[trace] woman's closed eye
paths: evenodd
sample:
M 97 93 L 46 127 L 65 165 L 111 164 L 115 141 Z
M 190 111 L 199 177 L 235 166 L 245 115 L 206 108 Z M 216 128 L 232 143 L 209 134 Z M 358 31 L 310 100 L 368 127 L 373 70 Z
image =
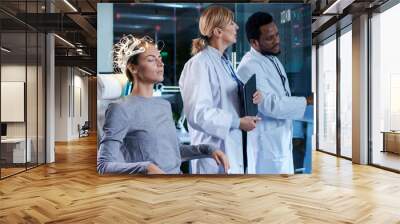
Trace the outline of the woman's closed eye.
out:
M 147 57 L 147 62 L 155 62 L 158 60 L 156 59 L 161 60 L 162 60 L 161 56 L 157 57 L 157 56 L 150 55 L 148 56 Z

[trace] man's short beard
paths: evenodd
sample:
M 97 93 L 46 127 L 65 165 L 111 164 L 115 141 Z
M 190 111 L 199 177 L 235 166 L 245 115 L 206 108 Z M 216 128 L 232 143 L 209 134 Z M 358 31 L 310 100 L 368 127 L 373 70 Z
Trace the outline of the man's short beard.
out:
M 280 49 L 278 52 L 274 53 L 275 52 L 261 50 L 261 52 L 259 52 L 265 56 L 268 55 L 277 56 L 281 53 Z

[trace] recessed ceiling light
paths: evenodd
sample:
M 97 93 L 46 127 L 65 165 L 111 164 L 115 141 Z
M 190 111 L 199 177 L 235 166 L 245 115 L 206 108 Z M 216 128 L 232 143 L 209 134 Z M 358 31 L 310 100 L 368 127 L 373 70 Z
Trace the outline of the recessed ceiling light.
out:
M 326 15 L 329 14 L 342 14 L 344 9 L 346 8 L 354 2 L 356 0 L 337 0 L 333 2 L 322 14 Z
M 4 47 L 1 47 L 1 51 L 3 51 L 7 53 L 10 53 L 12 51 Z
M 73 11 L 78 12 L 78 11 L 68 0 L 64 0 L 64 1 Z
M 82 69 L 78 67 L 78 71 L 79 70 L 84 73 L 88 75 L 93 75 L 87 71 Z
M 53 35 L 68 45 L 74 48 L 75 48 L 75 45 L 74 45 L 70 42 L 60 36 L 56 34 Z

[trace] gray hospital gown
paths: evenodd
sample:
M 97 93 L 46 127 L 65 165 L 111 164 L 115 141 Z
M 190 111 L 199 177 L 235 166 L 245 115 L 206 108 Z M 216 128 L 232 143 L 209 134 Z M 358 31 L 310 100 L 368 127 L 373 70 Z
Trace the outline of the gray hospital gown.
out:
M 195 146 L 185 145 L 180 145 L 177 138 L 175 125 L 172 116 L 171 106 L 169 102 L 161 98 L 149 98 L 137 96 L 128 96 L 116 102 L 110 104 L 106 112 L 105 123 L 103 129 L 104 133 L 99 143 L 99 148 L 97 160 L 97 171 L 101 174 L 109 173 L 120 174 L 127 174 L 146 173 L 146 169 L 149 163 L 153 163 L 168 174 L 176 174 L 180 173 L 180 165 L 182 161 L 193 159 L 209 157 L 215 149 L 207 145 L 199 145 Z

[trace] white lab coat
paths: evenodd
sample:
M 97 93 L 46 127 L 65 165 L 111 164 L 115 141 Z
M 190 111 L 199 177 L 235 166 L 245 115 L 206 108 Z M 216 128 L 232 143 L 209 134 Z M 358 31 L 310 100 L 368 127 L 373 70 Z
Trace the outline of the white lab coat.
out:
M 232 120 L 235 119 L 239 125 L 239 101 L 237 84 L 223 63 L 221 58 L 222 54 L 215 48 L 209 46 L 191 58 L 185 65 L 179 81 L 184 107 L 184 112 L 187 118 L 191 140 L 191 144 L 210 144 L 224 151 L 228 158 L 230 163 L 230 173 L 238 174 L 243 173 L 242 139 L 241 130 L 238 128 L 232 128 Z M 222 173 L 223 169 L 221 165 L 219 168 L 213 159 L 207 158 L 192 162 L 192 172 L 196 173 L 207 174 Z
M 293 133 L 292 120 L 303 118 L 306 106 L 306 99 L 303 97 L 291 97 L 286 73 L 278 58 L 274 56 L 267 56 L 272 58 L 280 68 L 282 74 L 286 79 L 285 85 L 286 89 L 289 93 L 289 97 L 286 96 L 279 73 L 272 62 L 253 48 L 243 56 L 238 69 L 238 74 L 243 81 L 247 81 L 252 74 L 256 74 L 257 89 L 261 91 L 263 96 L 263 100 L 259 105 L 259 115 L 262 120 L 257 125 L 256 129 L 249 133 L 248 140 L 255 148 L 253 157 L 256 159 L 255 168 L 257 174 L 294 174 L 292 148 L 292 139 Z

